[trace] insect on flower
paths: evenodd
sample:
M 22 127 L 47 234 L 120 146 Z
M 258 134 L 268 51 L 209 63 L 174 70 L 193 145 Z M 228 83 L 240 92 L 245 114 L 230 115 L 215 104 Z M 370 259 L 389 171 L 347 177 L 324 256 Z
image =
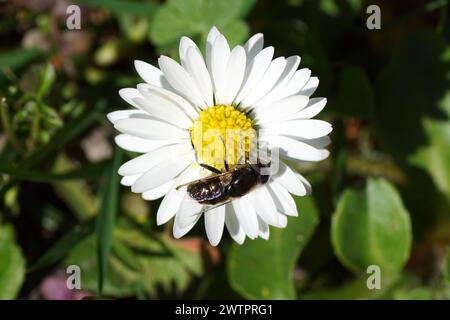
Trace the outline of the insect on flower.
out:
M 188 195 L 193 199 L 202 204 L 213 205 L 219 206 L 245 195 L 257 187 L 258 185 L 267 183 L 269 176 L 262 174 L 262 168 L 269 166 L 260 163 L 254 164 L 247 163 L 235 166 L 231 171 L 225 164 L 226 171 L 222 172 L 214 168 L 207 165 L 201 164 L 201 166 L 214 173 L 212 176 L 194 181 L 184 185 L 176 187 L 177 189 L 186 186 Z M 210 208 L 205 209 L 210 211 Z
M 175 238 L 184 237 L 203 216 L 207 235 L 212 246 L 220 243 L 225 225 L 233 239 L 242 245 L 246 237 L 269 239 L 269 225 L 280 228 L 287 226 L 287 216 L 298 216 L 297 205 L 292 195 L 303 196 L 311 192 L 311 186 L 304 177 L 290 168 L 283 160 L 308 161 L 320 161 L 328 157 L 329 153 L 326 149 L 331 140 L 327 136 L 333 129 L 326 121 L 313 119 L 326 105 L 326 98 L 310 98 L 320 83 L 307 68 L 298 69 L 300 62 L 299 56 L 273 58 L 274 47 L 264 47 L 262 34 L 253 35 L 244 45 L 230 48 L 226 38 L 214 26 L 207 35 L 205 57 L 192 39 L 181 37 L 179 49 L 180 63 L 166 56 L 158 58 L 159 69 L 142 61 L 135 61 L 135 68 L 145 83 L 138 84 L 136 88 L 124 88 L 119 91 L 120 96 L 136 109 L 111 112 L 107 116 L 121 134 L 116 137 L 116 143 L 124 149 L 142 154 L 119 167 L 121 183 L 148 200 L 162 199 L 156 217 L 158 226 L 174 218 L 173 233 Z M 271 154 L 279 154 L 280 159 L 265 161 L 255 160 L 250 155 L 264 143 Z

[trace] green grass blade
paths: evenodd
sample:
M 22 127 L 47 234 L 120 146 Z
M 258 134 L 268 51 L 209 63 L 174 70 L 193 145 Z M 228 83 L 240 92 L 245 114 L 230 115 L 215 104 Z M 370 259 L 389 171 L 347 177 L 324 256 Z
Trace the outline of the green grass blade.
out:
M 118 208 L 119 186 L 119 180 L 118 169 L 120 165 L 123 153 L 119 148 L 116 148 L 112 162 L 106 173 L 107 174 L 104 186 L 102 192 L 102 201 L 100 213 L 97 219 L 97 224 L 96 228 L 97 236 L 97 249 L 99 273 L 98 286 L 98 295 L 102 294 L 105 275 L 107 270 L 107 264 L 108 258 L 112 245 L 113 228 L 114 228 Z

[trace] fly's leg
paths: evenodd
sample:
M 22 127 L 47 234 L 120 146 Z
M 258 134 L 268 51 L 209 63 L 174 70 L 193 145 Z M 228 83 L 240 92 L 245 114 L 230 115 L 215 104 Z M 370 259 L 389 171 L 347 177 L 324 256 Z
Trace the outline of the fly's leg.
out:
M 222 172 L 214 167 L 210 166 L 206 164 L 198 164 L 202 167 L 214 173 L 218 174 L 222 173 Z

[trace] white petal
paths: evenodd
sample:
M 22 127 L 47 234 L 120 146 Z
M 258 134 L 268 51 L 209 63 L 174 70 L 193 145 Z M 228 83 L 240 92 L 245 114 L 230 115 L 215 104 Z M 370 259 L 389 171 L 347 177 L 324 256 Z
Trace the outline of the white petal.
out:
M 248 60 L 252 59 L 263 49 L 264 39 L 262 32 L 257 34 L 253 35 L 246 43 L 244 47 L 245 50 L 247 55 Z
M 169 139 L 189 139 L 189 133 L 187 130 L 183 130 L 172 125 L 161 121 L 155 120 L 145 119 L 131 118 L 129 119 L 125 119 L 119 120 L 113 125 L 118 131 L 146 139 L 160 139 L 164 140 Z
M 175 217 L 175 221 L 173 225 L 173 234 L 174 238 L 178 239 L 182 237 L 192 229 L 195 225 L 201 216 L 201 214 L 199 214 L 192 216 L 192 217 L 187 224 L 183 223 L 181 223 L 179 219 L 183 216 L 179 214 L 182 212 L 178 212 Z M 187 201 L 183 201 L 180 206 L 180 210 L 182 210 L 182 208 L 186 202 Z
M 275 181 L 273 181 L 266 185 L 266 186 L 270 193 L 278 210 L 284 214 L 292 216 L 298 216 L 297 208 L 295 201 L 286 189 L 279 184 Z
M 299 196 L 303 196 L 307 194 L 307 191 L 305 187 L 303 182 L 301 181 L 297 175 L 291 168 L 280 161 L 279 164 L 279 172 L 272 176 L 273 180 L 278 183 L 289 192 L 295 195 Z
M 218 30 L 214 25 L 210 30 L 207 36 L 206 47 L 206 62 L 208 70 L 211 72 L 212 68 L 212 56 L 211 51 L 212 53 L 212 48 L 216 39 L 220 34 Z
M 140 193 L 157 187 L 176 177 L 188 166 L 194 161 L 194 153 L 183 155 L 171 161 L 162 162 L 154 166 L 139 178 L 132 186 L 132 192 Z
M 257 211 L 260 217 L 264 220 L 263 215 L 259 214 L 262 210 L 266 210 L 265 216 L 270 211 L 271 216 L 274 218 L 274 224 L 268 221 L 264 221 L 270 224 L 279 228 L 284 228 L 287 223 L 287 219 L 285 215 L 278 212 L 274 200 L 266 186 L 265 185 L 260 188 L 260 194 L 265 196 L 260 198 L 260 203 L 261 205 L 257 207 Z
M 144 200 L 148 200 L 150 201 L 158 199 L 162 197 L 168 193 L 175 181 L 175 179 L 173 179 L 153 189 L 146 191 L 142 193 L 142 197 Z
M 181 65 L 186 68 L 187 53 L 190 48 L 197 48 L 197 46 L 194 41 L 193 41 L 189 38 L 185 36 L 183 36 L 182 38 L 181 36 L 179 47 L 179 54 Z
M 110 122 L 114 124 L 116 121 L 129 118 L 133 115 L 145 115 L 146 113 L 145 111 L 139 110 L 117 110 L 119 111 L 114 111 L 107 114 L 107 117 Z
M 198 220 L 198 216 L 202 214 L 204 209 L 204 205 L 200 204 L 200 203 L 187 196 L 186 196 L 181 203 L 180 207 L 176 215 L 175 222 L 180 228 L 184 228 L 190 225 Z
M 206 232 L 208 239 L 212 246 L 217 246 L 221 239 L 223 232 L 224 225 L 225 219 L 225 204 L 216 208 L 210 210 L 204 213 L 205 225 Z
M 198 215 L 196 220 L 191 223 L 191 224 L 185 227 L 181 228 L 178 224 L 174 223 L 173 226 L 173 235 L 175 239 L 179 239 L 188 233 L 195 225 L 200 217 L 200 215 Z
M 191 181 L 196 180 L 200 177 L 200 170 L 198 167 L 190 166 L 182 173 L 176 178 L 174 183 L 171 188 L 162 201 L 158 209 L 157 216 L 157 225 L 161 225 L 165 223 L 171 219 L 175 215 L 179 208 L 182 201 L 186 195 L 186 194 L 176 189 L 179 186 L 183 184 Z
M 305 161 L 320 161 L 328 157 L 329 153 L 327 150 L 321 149 L 317 149 L 310 145 L 301 141 L 291 138 L 284 136 L 277 135 L 279 136 L 265 136 L 260 139 L 267 142 L 270 148 L 279 148 L 281 155 L 287 156 L 287 157 Z
M 137 60 L 135 60 L 134 63 L 135 68 L 140 77 L 147 83 L 160 87 L 163 87 L 163 84 L 167 86 L 167 80 L 164 79 L 164 76 L 161 70 L 150 64 L 143 61 Z
M 140 174 L 136 174 L 138 175 L 129 176 L 125 176 L 122 178 L 120 183 L 125 186 L 130 186 L 142 175 Z
M 252 106 L 269 92 L 277 82 L 282 74 L 285 68 L 286 64 L 286 60 L 284 57 L 280 57 L 273 60 L 270 64 L 266 72 L 265 72 L 258 85 L 254 87 L 244 99 L 241 103 L 241 106 L 244 108 Z
M 118 146 L 128 151 L 142 153 L 146 153 L 156 149 L 165 145 L 179 143 L 179 140 L 150 140 L 141 138 L 126 134 L 120 134 L 115 137 L 115 141 Z
M 184 112 L 175 104 L 171 100 L 166 97 L 148 89 L 148 85 L 144 84 L 139 84 L 138 87 L 139 92 L 145 97 L 143 98 L 134 98 L 133 101 L 140 106 L 140 108 L 144 110 L 154 117 L 165 121 L 173 124 L 181 128 L 188 128 L 192 126 L 192 121 L 185 112 Z
M 161 56 L 158 60 L 159 65 L 165 76 L 172 87 L 180 94 L 185 98 L 189 100 L 196 106 L 206 106 L 206 104 L 202 97 L 200 92 L 192 78 L 186 71 L 183 67 L 179 65 L 176 61 L 170 58 L 165 56 Z
M 299 65 L 300 61 L 300 56 L 291 56 L 286 59 L 286 65 L 284 70 L 277 82 L 270 91 L 270 92 L 257 102 L 256 105 L 260 105 L 269 104 L 279 100 L 279 93 L 283 91 L 284 87 L 289 83 L 296 71 Z
M 292 117 L 303 109 L 308 105 L 309 97 L 300 95 L 294 95 L 296 96 L 291 96 L 278 101 L 258 108 L 254 111 L 255 115 L 255 119 L 259 125 L 264 123 L 280 121 L 281 120 Z
M 211 67 L 210 72 L 212 80 L 213 80 L 215 97 L 215 103 L 217 104 L 224 103 L 226 98 L 226 92 L 227 84 L 225 81 L 225 76 L 227 65 L 229 59 L 230 53 L 230 49 L 228 44 L 224 36 L 220 34 L 217 37 L 212 47 L 211 54 Z
M 259 237 L 264 238 L 262 239 L 268 240 L 270 234 L 269 225 L 265 222 L 259 217 L 258 216 L 259 233 L 258 232 Z
M 187 52 L 187 57 L 185 63 L 185 68 L 196 82 L 197 86 L 200 90 L 204 100 L 207 104 L 209 106 L 213 105 L 213 88 L 210 76 L 202 56 L 198 48 L 196 47 L 190 47 Z
M 133 100 L 133 99 L 138 97 L 142 97 L 142 96 L 137 89 L 133 88 L 124 88 L 119 90 L 119 94 L 122 99 L 136 108 L 139 109 L 139 107 Z
M 281 213 L 277 212 L 276 212 L 278 224 L 276 227 L 281 228 L 285 228 L 287 225 L 287 216 Z
M 322 149 L 326 147 L 331 143 L 331 138 L 330 140 L 329 136 L 324 136 L 319 138 L 313 139 L 305 139 L 295 138 L 298 140 L 308 144 L 318 149 Z
M 247 58 L 247 65 L 243 83 L 239 92 L 235 100 L 236 104 L 242 101 L 254 87 L 258 86 L 260 81 L 270 64 L 274 53 L 274 47 L 267 47 L 257 54 L 254 59 Z
M 305 108 L 293 116 L 292 118 L 299 119 L 307 119 L 315 117 L 318 114 L 322 111 L 325 106 L 327 102 L 327 98 L 311 98 L 309 102 L 306 108 Z
M 170 104 L 166 103 L 160 99 L 153 99 L 135 98 L 134 100 L 142 109 L 146 111 L 148 116 L 151 116 L 147 119 L 158 120 L 169 123 L 179 128 L 183 129 L 187 129 L 192 126 L 192 121 L 176 107 L 172 105 L 173 108 L 169 108 Z
M 312 193 L 312 189 L 311 185 L 307 179 L 299 173 L 295 172 L 295 174 L 297 177 L 303 184 L 306 190 L 306 194 L 308 195 Z
M 276 213 L 276 208 L 271 200 L 270 201 L 271 196 L 267 189 L 262 186 L 253 192 L 249 194 L 249 196 L 258 216 L 262 219 L 267 223 L 273 225 L 278 225 Z
M 225 76 L 226 90 L 225 99 L 223 103 L 228 105 L 232 103 L 242 84 L 245 72 L 246 64 L 246 57 L 245 50 L 240 46 L 236 46 L 232 51 L 229 58 L 227 65 Z M 219 100 L 218 103 L 222 103 Z
M 302 68 L 304 69 L 297 70 L 293 76 L 290 80 L 281 90 L 277 91 L 277 92 L 276 96 L 272 99 L 276 100 L 284 98 L 293 95 L 300 94 L 302 88 L 306 85 L 310 78 L 311 74 L 311 70 L 307 68 Z
M 187 144 L 175 144 L 173 145 L 167 145 L 135 158 L 129 161 L 124 164 L 119 168 L 118 173 L 123 176 L 129 175 L 133 175 L 146 172 L 157 164 L 175 159 L 189 152 L 193 152 L 192 147 Z
M 275 123 L 274 124 L 270 123 L 261 127 L 260 134 L 261 136 L 268 135 L 286 135 L 296 137 L 309 139 L 313 139 L 321 137 L 329 134 L 332 130 L 332 126 L 327 122 L 320 120 L 312 119 L 304 120 L 292 120 Z
M 299 93 L 304 95 L 311 96 L 316 90 L 319 84 L 319 79 L 316 77 L 311 77 L 304 87 L 301 89 Z
M 257 217 L 256 212 L 250 201 L 244 196 L 238 199 L 231 201 L 238 220 L 244 231 L 250 239 L 255 239 L 258 235 L 258 230 L 259 232 Z
M 245 240 L 245 233 L 236 216 L 236 214 L 233 207 L 231 203 L 227 203 L 226 205 L 225 203 L 225 224 L 231 237 L 239 244 L 243 244 Z
M 138 86 L 141 91 L 146 91 L 154 93 L 159 95 L 163 98 L 169 100 L 179 108 L 191 118 L 197 118 L 198 114 L 197 109 L 189 102 L 185 99 L 179 95 L 169 90 L 151 85 L 147 84 L 139 84 Z

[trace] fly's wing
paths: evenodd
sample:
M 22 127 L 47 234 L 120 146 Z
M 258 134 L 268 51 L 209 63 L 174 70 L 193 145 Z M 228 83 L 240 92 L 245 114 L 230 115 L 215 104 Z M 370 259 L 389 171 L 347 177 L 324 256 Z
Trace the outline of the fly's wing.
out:
M 227 182 L 224 184 L 228 185 L 231 182 L 232 178 L 232 172 L 223 172 L 225 173 L 218 174 L 214 174 L 210 176 L 196 180 L 180 185 L 176 187 L 177 190 L 186 189 L 187 186 L 191 184 L 198 183 L 206 183 L 218 178 L 220 178 L 222 182 Z

